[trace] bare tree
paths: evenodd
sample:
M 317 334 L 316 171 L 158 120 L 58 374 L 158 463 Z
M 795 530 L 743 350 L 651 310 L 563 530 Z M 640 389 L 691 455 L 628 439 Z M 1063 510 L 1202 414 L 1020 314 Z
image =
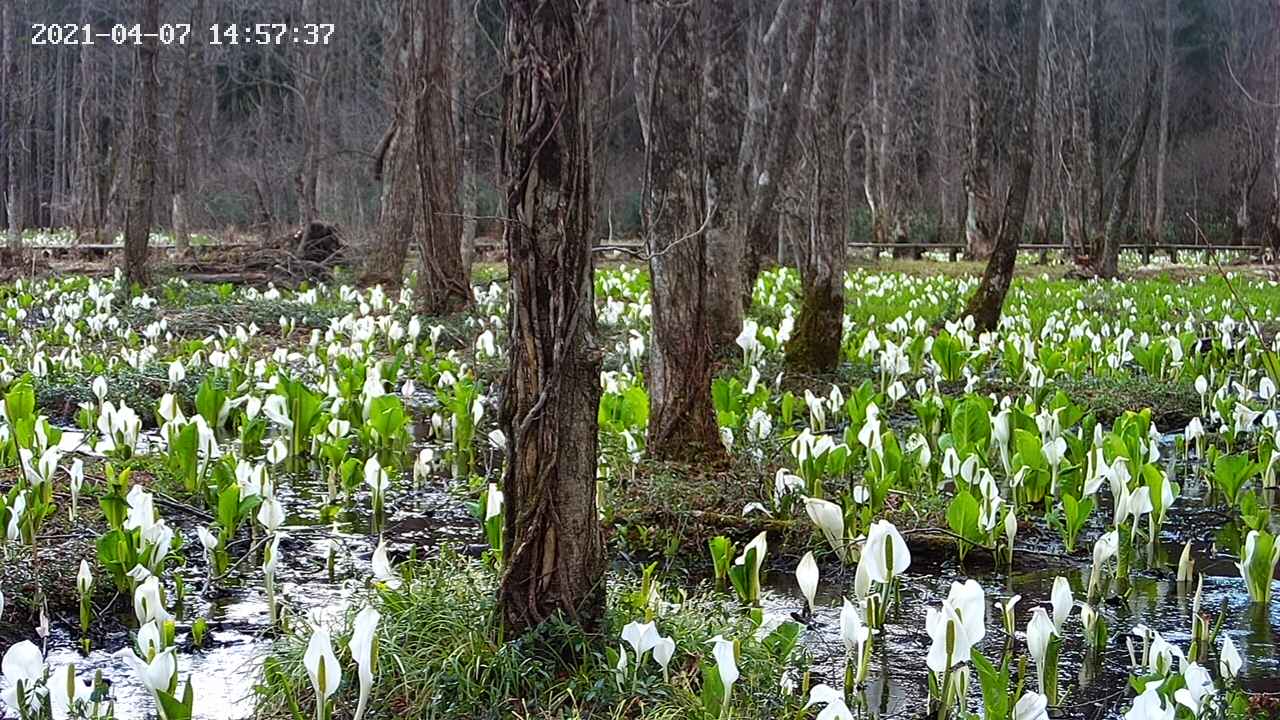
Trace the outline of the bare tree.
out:
M 753 290 L 764 260 L 772 251 L 771 245 L 778 235 L 778 218 L 776 207 L 785 174 L 793 166 L 802 95 L 812 55 L 821 2 L 800 2 L 800 15 L 795 19 L 794 38 L 788 58 L 781 93 L 777 95 L 772 118 L 765 110 L 769 96 L 766 74 L 767 54 L 778 40 L 788 10 L 792 7 L 788 0 L 781 0 L 765 34 L 753 44 L 749 65 L 751 82 L 741 165 L 744 191 L 751 199 L 747 223 L 746 251 L 743 267 L 743 308 L 750 308 Z
M 973 316 L 977 328 L 984 331 L 993 329 L 997 326 L 1005 297 L 1011 283 L 1031 187 L 1031 177 L 1034 166 L 1040 67 L 1041 63 L 1040 52 L 1045 0 L 1028 0 L 1021 12 L 1022 31 L 1019 105 L 1017 109 L 1010 149 L 1014 157 L 1014 168 L 995 247 L 984 272 L 981 283 L 969 300 L 965 313 Z
M 705 232 L 714 209 L 708 206 L 699 154 L 702 101 L 699 84 L 689 82 L 700 70 L 697 36 L 701 7 L 698 3 L 676 6 L 663 3 L 634 3 L 636 98 L 646 150 L 643 223 L 652 287 L 652 334 L 649 373 L 650 412 L 647 451 L 657 459 L 692 461 L 719 461 L 725 458 L 711 397 L 712 355 L 707 313 L 709 261 Z
M 1134 182 L 1137 176 L 1138 162 L 1145 142 L 1156 95 L 1158 64 L 1153 64 L 1145 88 L 1142 101 L 1124 139 L 1120 162 L 1108 183 L 1112 186 L 1110 208 L 1103 228 L 1102 251 L 1097 268 L 1098 274 L 1105 278 L 1113 278 L 1117 275 L 1122 235 L 1122 224 L 1128 215 Z
M 455 312 L 469 304 L 471 299 L 470 283 L 461 253 L 462 226 L 459 199 L 460 161 L 454 128 L 451 35 L 453 5 L 449 2 L 429 2 L 415 5 L 420 10 L 412 15 L 415 24 L 412 30 L 415 126 L 414 130 L 423 230 L 418 237 L 420 260 L 416 288 L 418 306 L 425 313 L 435 315 Z
M 134 124 L 130 163 L 129 195 L 125 219 L 125 281 L 131 285 L 135 284 L 145 287 L 151 282 L 148 265 L 149 240 L 153 219 L 153 207 L 158 147 L 158 102 L 159 98 L 158 51 L 160 0 L 145 0 L 141 19 L 142 41 L 137 47 L 138 77 L 135 83 L 136 92 L 134 104 L 139 121 Z
M 511 280 L 510 363 L 506 378 L 502 420 L 509 441 L 503 487 L 506 506 L 505 539 L 508 555 L 499 590 L 500 611 L 506 631 L 516 635 L 560 615 L 591 631 L 598 627 L 604 612 L 604 547 L 596 503 L 597 423 L 602 355 L 596 343 L 592 259 L 591 43 L 595 0 L 512 0 L 508 6 L 506 49 L 508 68 L 504 83 L 503 176 L 507 183 L 505 236 Z
M 838 367 L 843 333 L 844 301 L 844 278 L 848 225 L 848 196 L 844 154 L 836 150 L 843 147 L 846 132 L 843 120 L 841 93 L 847 68 L 849 16 L 849 4 L 840 0 L 824 0 L 821 5 L 811 102 L 815 161 L 809 237 L 797 243 L 803 298 L 794 336 L 787 347 L 787 363 L 804 371 L 832 372 Z

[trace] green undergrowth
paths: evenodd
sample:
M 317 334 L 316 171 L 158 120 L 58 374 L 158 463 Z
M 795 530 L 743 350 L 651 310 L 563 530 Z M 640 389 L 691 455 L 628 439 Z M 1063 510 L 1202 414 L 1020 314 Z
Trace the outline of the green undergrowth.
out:
M 621 630 L 629 622 L 643 620 L 646 606 L 637 581 L 611 581 L 606 616 L 600 634 L 589 634 L 567 623 L 553 621 L 520 638 L 504 642 L 496 619 L 496 573 L 481 561 L 446 552 L 436 559 L 399 566 L 405 581 L 394 589 L 381 585 L 362 599 L 380 611 L 377 664 L 367 718 L 595 718 L 698 719 L 706 717 L 701 698 L 704 668 L 715 673 L 710 639 L 716 635 L 740 639 L 737 664 L 742 674 L 732 692 L 732 717 L 776 717 L 799 710 L 799 699 L 783 695 L 777 687 L 792 648 L 752 639 L 752 626 L 742 609 L 727 599 L 706 594 L 683 597 L 659 588 L 657 630 L 676 641 L 676 652 L 669 666 L 669 684 L 650 653 L 638 667 L 632 650 L 624 676 L 616 672 Z M 296 633 L 279 640 L 268 658 L 257 694 L 257 717 L 306 719 L 314 715 L 314 695 L 302 662 L 310 632 L 300 623 Z M 358 683 L 347 643 L 357 604 L 332 630 L 334 649 L 343 668 L 342 683 L 333 699 L 333 717 L 349 717 L 357 704 Z

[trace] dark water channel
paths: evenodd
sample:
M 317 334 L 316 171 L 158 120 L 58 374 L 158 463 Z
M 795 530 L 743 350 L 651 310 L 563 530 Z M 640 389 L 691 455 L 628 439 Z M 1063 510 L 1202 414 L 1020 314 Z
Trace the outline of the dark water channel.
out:
M 1223 536 L 1223 516 L 1201 506 L 1201 489 L 1191 482 L 1171 512 L 1150 560 L 1140 548 L 1128 594 L 1096 607 L 1111 629 L 1111 641 L 1101 656 L 1086 661 L 1078 609 L 1067 623 L 1061 669 L 1064 716 L 1088 718 L 1119 717 L 1130 704 L 1127 682 L 1129 658 L 1123 635 L 1143 623 L 1186 651 L 1190 641 L 1192 590 L 1177 586 L 1174 573 L 1183 542 L 1192 539 L 1197 571 L 1204 574 L 1202 611 L 1226 613 L 1222 632 L 1231 636 L 1244 656 L 1243 685 L 1253 691 L 1280 692 L 1280 660 L 1275 643 L 1280 631 L 1280 602 L 1268 610 L 1251 604 L 1230 556 L 1214 552 L 1215 538 Z M 1012 573 L 975 551 L 961 568 L 954 552 L 917 553 L 905 578 L 901 606 L 876 640 L 867 694 L 869 708 L 877 718 L 921 717 L 927 702 L 925 658 L 930 640 L 924 629 L 926 608 L 940 604 L 952 581 L 976 578 L 988 595 L 988 631 L 982 650 L 989 659 L 998 659 L 1005 640 L 1000 625 L 1000 603 L 1019 593 L 1016 653 L 1025 653 L 1023 630 L 1035 604 L 1047 605 L 1054 578 L 1066 576 L 1078 601 L 1084 598 L 1089 572 L 1088 553 L 1111 509 L 1103 502 L 1073 556 L 1066 555 L 1054 535 L 1020 538 Z M 263 657 L 271 645 L 266 602 L 256 553 L 217 588 L 211 588 L 202 563 L 182 570 L 188 591 L 178 639 L 180 677 L 192 679 L 198 717 L 207 720 L 236 720 L 253 715 L 252 689 Z M 323 481 L 309 473 L 278 484 L 278 496 L 288 511 L 276 583 L 283 606 L 296 616 L 339 617 L 370 582 L 370 556 L 378 540 L 370 523 L 367 496 L 328 522 L 319 513 L 325 502 Z M 408 474 L 393 480 L 383 533 L 393 558 L 404 558 L 413 547 L 426 556 L 445 544 L 477 551 L 483 540 L 476 521 L 439 478 L 415 489 Z M 80 655 L 76 628 L 55 626 L 50 639 L 49 664 L 74 663 L 82 678 L 100 669 L 112 683 L 118 718 L 146 718 L 151 712 L 151 698 L 115 650 L 129 643 L 122 632 L 110 646 Z M 839 636 L 839 616 L 843 595 L 852 596 L 853 568 L 823 567 L 817 610 L 802 638 L 817 681 L 840 684 L 845 652 Z M 763 601 L 768 612 L 798 613 L 805 603 L 793 580 L 794 561 L 769 573 Z M 204 648 L 195 648 L 186 629 L 196 617 L 205 617 L 209 630 Z M 188 553 L 200 552 L 193 526 L 182 527 Z M 971 683 L 971 709 L 981 712 L 977 677 Z M 334 576 L 329 577 L 328 560 L 332 543 L 337 544 Z M 121 617 L 121 627 L 133 625 L 132 617 Z

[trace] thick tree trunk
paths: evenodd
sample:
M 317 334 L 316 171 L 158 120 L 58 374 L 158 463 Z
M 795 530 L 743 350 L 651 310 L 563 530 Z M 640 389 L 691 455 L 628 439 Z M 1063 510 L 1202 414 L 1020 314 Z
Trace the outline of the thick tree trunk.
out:
M 742 284 L 741 274 L 745 243 L 738 185 L 738 161 L 743 122 L 738 95 L 744 58 L 739 0 L 708 0 L 703 27 L 703 44 L 705 56 L 701 81 L 704 107 L 702 118 L 703 155 L 706 166 L 706 201 L 710 207 L 706 236 L 709 275 L 707 279 L 707 325 L 714 354 L 735 351 L 734 342 L 742 327 L 743 309 L 738 290 Z
M 381 283 L 396 287 L 400 286 L 410 241 L 414 237 L 415 219 L 419 211 L 419 174 L 417 164 L 417 149 L 414 137 L 415 113 L 413 97 L 416 86 L 412 81 L 410 30 L 413 20 L 406 14 L 413 11 L 408 3 L 401 3 L 385 16 L 385 30 L 390 40 L 384 53 L 385 75 L 393 118 L 375 155 L 374 176 L 382 182 L 378 228 L 375 242 L 362 268 L 361 283 L 371 285 Z
M 138 78 L 135 82 L 138 94 L 134 103 L 137 121 L 133 128 L 133 143 L 130 155 L 130 169 L 129 192 L 125 221 L 125 280 L 128 285 L 148 286 L 150 281 L 148 264 L 149 240 L 153 216 L 153 202 L 156 177 L 159 81 L 157 63 L 158 57 L 159 7 L 161 0 L 145 0 L 141 22 L 143 39 L 138 48 Z
M 453 124 L 453 90 L 450 43 L 453 5 L 448 2 L 429 2 L 421 5 L 414 17 L 414 77 L 417 83 L 415 108 L 416 124 L 414 139 L 416 144 L 423 226 L 419 239 L 420 264 L 415 292 L 419 309 L 429 315 L 449 314 L 465 308 L 471 301 L 470 284 L 461 254 L 462 227 L 459 200 L 460 163 Z
M 508 70 L 504 83 L 503 172 L 507 186 L 505 235 L 511 276 L 510 363 L 506 377 L 502 423 L 509 441 L 504 479 L 506 564 L 499 591 L 500 614 L 506 631 L 515 636 L 557 615 L 595 632 L 603 616 L 605 555 L 595 496 L 597 460 L 597 423 L 602 355 L 596 343 L 593 289 L 590 66 L 593 2 L 584 7 L 568 0 L 513 0 L 509 3 L 506 42 Z
M 776 205 L 784 176 L 793 164 L 802 95 L 813 49 L 821 2 L 804 2 L 799 5 L 801 9 L 783 84 L 783 90 L 776 105 L 758 173 L 751 176 L 745 186 L 746 195 L 751 198 L 747 222 L 746 250 L 742 271 L 742 300 L 744 309 L 750 309 L 753 290 L 764 260 L 774 252 L 772 245 L 778 236 L 778 220 Z M 767 47 L 777 29 L 772 26 L 763 43 Z
M 847 59 L 849 12 L 842 0 L 822 0 L 812 97 L 812 119 L 815 131 L 815 176 L 812 191 L 813 205 L 810 217 L 811 230 L 805 240 L 797 243 L 803 298 L 794 336 L 787 347 L 787 363 L 793 367 L 808 372 L 833 372 L 839 364 L 843 330 L 843 286 L 847 240 L 848 193 L 843 153 L 826 152 L 822 149 L 842 147 L 845 134 L 841 98 Z
M 1040 53 L 1044 8 L 1044 0 L 1028 0 L 1022 11 L 1021 93 L 1010 148 L 1013 159 L 1013 174 L 993 254 L 989 260 L 980 285 L 968 302 L 966 313 L 974 317 L 976 327 L 979 331 L 994 330 L 998 324 L 1004 300 L 1011 283 L 1020 239 L 1024 225 L 1034 166 L 1036 127 L 1038 119 L 1037 105 L 1040 70 Z
M 419 179 L 414 142 L 413 118 L 405 117 L 398 121 L 383 157 L 381 174 L 383 183 L 381 196 L 380 215 L 375 246 L 371 249 L 361 277 L 361 282 L 368 285 L 382 283 L 394 288 L 400 286 L 410 241 L 414 237 L 415 221 L 420 206 L 418 198 Z
M 704 189 L 704 167 L 698 162 L 699 122 L 702 106 L 698 84 L 688 80 L 698 76 L 699 66 L 695 32 L 699 25 L 699 4 L 674 7 L 635 4 L 633 10 L 645 19 L 634 26 L 644 37 L 636 43 L 637 105 L 644 108 L 641 124 L 646 130 L 646 169 L 643 220 L 652 284 L 652 339 L 648 377 L 650 408 L 647 448 L 652 458 L 693 462 L 719 462 L 725 459 L 711 397 L 712 358 L 707 309 L 708 250 L 706 241 L 707 211 Z

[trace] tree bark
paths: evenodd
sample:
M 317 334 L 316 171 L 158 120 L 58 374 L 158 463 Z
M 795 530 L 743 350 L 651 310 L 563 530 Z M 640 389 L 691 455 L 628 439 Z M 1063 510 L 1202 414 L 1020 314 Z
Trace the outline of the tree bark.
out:
M 1170 98 L 1170 88 L 1173 57 L 1173 0 L 1165 0 L 1165 19 L 1161 84 L 1158 148 L 1156 157 L 1155 204 L 1152 226 L 1148 234 L 1148 244 L 1153 243 L 1164 236 L 1164 229 L 1166 206 L 1166 169 L 1168 157 Z
M 845 134 L 841 98 L 847 60 L 849 12 L 843 0 L 822 0 L 819 24 L 812 95 L 812 117 L 815 134 L 815 176 L 812 192 L 811 227 L 807 240 L 797 243 L 803 298 L 793 338 L 788 344 L 786 358 L 789 365 L 804 372 L 833 372 L 839 364 L 843 332 L 844 295 L 843 290 L 848 224 L 848 198 L 844 154 L 826 150 L 843 147 Z
M 22 249 L 22 214 L 19 193 L 20 155 L 19 129 L 21 122 L 17 90 L 11 86 L 19 78 L 14 49 L 17 39 L 15 27 L 15 9 L 12 2 L 5 2 L 0 9 L 0 31 L 3 35 L 3 73 L 8 79 L 9 87 L 3 92 L 6 157 L 6 186 L 5 191 L 7 223 L 7 246 L 10 262 L 18 262 Z
M 974 75 L 968 100 L 968 165 L 964 177 L 966 197 L 965 240 L 967 254 L 974 259 L 988 259 L 992 253 L 996 233 L 991 176 L 995 147 L 992 111 L 997 85 L 993 58 L 994 46 L 992 42 L 990 7 L 988 0 L 969 0 L 969 20 L 972 30 L 969 40 Z
M 130 187 L 125 220 L 125 280 L 127 285 L 149 286 L 150 280 L 148 264 L 149 239 L 153 217 L 153 202 L 156 177 L 156 158 L 158 143 L 158 41 L 160 0 L 144 0 L 141 22 L 143 39 L 138 48 L 138 78 L 135 83 L 137 97 L 134 104 L 138 120 L 133 129 L 133 144 L 130 156 Z
M 461 251 L 463 266 L 468 278 L 474 261 L 477 229 L 478 191 L 473 148 L 474 142 L 473 114 L 471 109 L 476 59 L 476 24 L 470 14 L 475 0 L 450 0 L 454 5 L 454 24 L 453 43 L 455 75 L 453 104 L 458 138 L 461 169 L 460 188 L 461 227 Z
M 560 0 L 512 0 L 508 6 L 506 45 L 508 69 L 504 82 L 503 172 L 507 187 L 505 235 L 511 279 L 510 358 L 504 393 L 502 423 L 509 440 L 504 478 L 506 564 L 499 590 L 499 611 L 508 634 L 517 635 L 558 615 L 592 632 L 599 628 L 605 606 L 605 555 L 596 502 L 597 423 L 602 355 L 596 342 L 593 288 L 590 53 L 594 4 Z
M 173 165 L 172 192 L 171 196 L 173 233 L 176 251 L 180 254 L 188 252 L 190 246 L 189 189 L 192 158 L 195 153 L 192 147 L 192 101 L 193 87 L 201 57 L 201 42 L 194 33 L 188 40 L 184 58 L 184 65 L 180 73 L 174 112 L 174 127 L 175 149 L 172 159 Z M 193 28 L 202 28 L 204 13 L 204 0 L 196 0 L 192 13 L 191 24 Z
M 413 23 L 407 13 L 412 12 L 410 4 L 401 2 L 387 14 L 385 25 L 390 40 L 384 53 L 385 77 L 390 96 L 389 101 L 392 111 L 391 126 L 375 154 L 374 177 L 382 182 L 378 228 L 375 242 L 362 269 L 361 282 L 367 285 L 382 283 L 399 288 L 410 241 L 414 237 L 415 221 L 419 206 L 418 192 L 420 182 L 414 136 L 414 94 L 416 85 L 412 81 L 410 29 Z
M 745 192 L 751 199 L 747 222 L 746 250 L 742 273 L 743 288 L 742 301 L 744 309 L 750 309 L 754 287 L 764 260 L 773 252 L 772 245 L 778 234 L 776 204 L 781 188 L 783 176 L 794 163 L 794 152 L 800 115 L 800 106 L 806 75 L 814 49 L 820 2 L 803 2 L 791 54 L 788 59 L 782 94 L 778 99 L 763 153 L 763 161 L 744 185 Z M 767 47 L 758 52 L 765 52 L 777 29 L 772 27 L 762 43 Z
M 997 327 L 1004 300 L 1011 283 L 1025 218 L 1034 167 L 1040 68 L 1040 51 L 1045 0 L 1028 0 L 1022 11 L 1021 93 L 1010 148 L 1013 159 L 1013 174 L 994 250 L 984 272 L 981 283 L 967 304 L 966 314 L 973 315 L 977 331 L 993 330 Z
M 1273 136 L 1272 161 L 1272 208 L 1269 226 L 1270 246 L 1273 252 L 1273 262 L 1277 260 L 1277 256 L 1280 255 L 1280 105 L 1275 108 L 1275 123 Z M 1276 92 L 1275 97 L 1280 98 L 1280 61 L 1275 64 L 1275 84 Z
M 416 26 L 411 36 L 414 48 L 415 107 L 417 162 L 420 184 L 423 230 L 419 235 L 420 264 L 415 292 L 419 309 L 427 315 L 450 314 L 467 306 L 471 300 L 470 282 L 461 255 L 462 226 L 459 199 L 460 165 L 454 130 L 451 49 L 452 4 L 448 2 L 427 2 L 418 6 L 420 11 L 413 15 Z
M 742 327 L 744 309 L 738 293 L 742 283 L 741 272 L 745 242 L 738 188 L 738 160 L 743 128 L 743 115 L 738 106 L 742 67 L 745 59 L 741 39 L 742 19 L 739 15 L 740 0 L 708 0 L 703 28 L 704 61 L 701 81 L 704 106 L 702 117 L 703 154 L 706 165 L 706 199 L 709 215 L 706 237 L 709 275 L 707 279 L 707 324 L 714 354 L 735 350 L 734 342 Z
M 1153 67 L 1144 92 L 1144 98 L 1138 114 L 1126 135 L 1120 163 L 1113 178 L 1113 184 L 1117 184 L 1103 230 L 1103 251 L 1098 268 L 1098 275 L 1104 278 L 1114 278 L 1117 274 L 1122 235 L 1120 226 L 1127 215 L 1138 163 L 1145 141 L 1156 94 L 1155 89 L 1157 67 Z
M 646 449 L 655 459 L 694 462 L 721 462 L 725 458 L 711 397 L 712 358 L 707 309 L 708 252 L 705 232 L 709 218 L 704 191 L 704 168 L 698 160 L 701 101 L 699 85 L 688 80 L 698 76 L 699 63 L 695 34 L 699 24 L 699 3 L 676 7 L 636 3 L 633 7 L 640 21 L 633 24 L 639 37 L 636 45 L 637 105 L 642 108 L 641 125 L 645 130 L 646 159 L 643 221 L 652 285 L 652 337 L 648 378 L 651 405 Z

